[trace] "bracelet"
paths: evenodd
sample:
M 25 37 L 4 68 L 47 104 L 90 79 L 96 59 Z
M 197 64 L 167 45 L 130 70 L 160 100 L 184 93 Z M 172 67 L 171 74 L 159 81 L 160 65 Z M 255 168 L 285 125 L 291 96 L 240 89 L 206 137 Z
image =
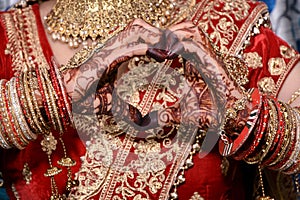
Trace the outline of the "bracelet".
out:
M 279 169 L 284 171 L 291 167 L 295 162 L 296 164 L 296 160 L 299 155 L 300 151 L 300 119 L 300 115 L 298 111 L 293 110 L 296 120 L 296 139 L 294 148 L 288 160 L 288 161 Z
M 278 147 L 276 152 L 277 156 L 270 164 L 268 164 L 272 169 L 272 166 L 276 165 L 278 162 L 282 160 L 285 154 L 287 148 L 291 139 L 290 134 L 292 130 L 292 123 L 291 118 L 289 118 L 291 115 L 290 111 L 287 105 L 283 103 L 282 102 L 282 106 L 285 108 L 286 112 L 284 116 L 285 125 L 285 129 L 284 133 L 281 137 L 281 141 Z
M 8 115 L 10 119 L 11 125 L 14 131 L 17 141 L 24 147 L 26 147 L 29 143 L 30 139 L 29 141 L 25 136 L 22 131 L 19 123 L 18 123 L 16 114 L 13 109 L 13 104 L 12 100 L 13 100 L 11 92 L 12 88 L 11 87 L 11 81 L 7 81 L 9 82 L 6 82 L 6 88 L 5 92 L 7 97 L 8 113 Z
M 35 90 L 36 90 L 35 86 L 37 86 L 37 82 L 35 78 L 32 73 L 33 72 L 29 72 L 25 74 L 24 75 L 24 87 L 26 92 L 26 96 L 28 104 L 31 110 L 31 112 L 33 119 L 41 134 L 50 130 L 50 127 L 46 122 L 43 117 L 38 104 L 35 94 Z M 29 84 L 28 82 L 29 80 Z
M 249 135 L 249 138 L 245 143 L 235 155 L 233 155 L 234 159 L 238 160 L 242 160 L 246 158 L 255 151 L 257 147 L 261 141 L 264 133 L 265 128 L 266 128 L 269 117 L 269 110 L 265 100 L 264 98 L 259 118 L 259 122 L 258 120 L 257 126 L 252 133 L 252 134 Z
M 16 119 L 15 119 L 18 123 L 20 128 L 24 135 L 26 139 L 31 140 L 35 140 L 37 137 L 30 129 L 21 110 L 21 107 L 20 102 L 17 95 L 16 88 L 16 78 L 14 77 L 10 80 L 10 84 L 9 91 L 12 102 L 12 109 L 14 114 L 15 112 Z
M 238 151 L 248 138 L 254 127 L 258 119 L 259 114 L 262 106 L 262 99 L 259 93 L 258 89 L 253 89 L 248 92 L 251 96 L 252 110 L 244 128 L 236 139 L 233 141 L 228 138 L 223 129 L 220 134 L 221 135 L 221 139 L 219 142 L 219 151 L 221 155 L 225 156 L 229 156 L 234 154 Z
M 280 114 L 276 108 L 274 99 L 270 98 L 272 99 L 268 99 L 268 105 L 270 106 L 271 110 L 272 119 L 270 121 L 267 131 L 267 139 L 264 147 L 262 150 L 261 156 L 260 158 L 260 162 L 262 162 L 274 146 L 274 141 L 277 135 L 280 134 L 280 128 L 281 128 L 279 123 L 280 119 Z
M 288 160 L 291 155 L 292 152 L 295 146 L 296 140 L 295 142 L 296 136 L 296 121 L 294 113 L 292 109 L 291 108 L 287 108 L 289 109 L 289 117 L 291 120 L 292 121 L 291 126 L 289 141 L 285 149 L 285 151 L 283 151 L 283 156 L 281 157 L 281 161 L 273 166 L 269 167 L 271 168 L 269 169 L 278 170 L 282 171 L 282 167 Z
M 7 92 L 6 88 L 7 82 L 6 80 L 4 81 L 2 81 L 0 87 L 0 91 L 2 94 L 2 96 L 4 104 L 4 114 L 3 112 L 4 120 L 5 124 L 7 132 L 8 132 L 8 136 L 13 145 L 19 149 L 24 149 L 24 147 L 18 136 L 18 133 L 17 135 L 13 122 L 12 124 L 12 120 L 13 120 L 10 112 L 9 107 L 7 96 Z
M 6 129 L 6 125 L 8 122 L 8 120 L 6 116 L 6 112 L 5 103 L 3 99 L 2 90 L 2 86 L 4 83 L 2 82 L 6 81 L 2 79 L 1 81 L 0 79 L 0 115 L 1 123 L 0 121 L 1 127 L 1 146 L 4 148 L 8 149 L 12 147 L 13 145 L 11 140 L 9 136 L 9 134 Z
M 267 125 L 267 132 L 268 133 L 264 134 L 263 141 L 265 142 L 261 142 L 258 147 L 256 151 L 246 158 L 243 160 L 249 164 L 256 164 L 261 162 L 271 147 L 273 142 L 277 127 L 277 115 L 275 107 L 272 105 L 269 99 L 264 99 L 264 101 L 266 105 L 266 107 L 270 109 L 269 111 L 270 115 L 269 114 L 270 119 Z

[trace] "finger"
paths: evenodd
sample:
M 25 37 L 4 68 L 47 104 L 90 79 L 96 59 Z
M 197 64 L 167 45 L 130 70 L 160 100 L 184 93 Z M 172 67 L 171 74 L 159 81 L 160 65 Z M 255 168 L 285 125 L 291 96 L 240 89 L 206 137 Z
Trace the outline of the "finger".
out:
M 148 44 L 142 43 L 131 43 L 133 44 L 129 44 L 121 46 L 120 47 L 115 49 L 105 58 L 106 66 L 110 66 L 114 61 L 118 60 L 122 60 L 121 58 L 125 57 L 129 57 L 146 55 L 146 53 L 148 49 Z

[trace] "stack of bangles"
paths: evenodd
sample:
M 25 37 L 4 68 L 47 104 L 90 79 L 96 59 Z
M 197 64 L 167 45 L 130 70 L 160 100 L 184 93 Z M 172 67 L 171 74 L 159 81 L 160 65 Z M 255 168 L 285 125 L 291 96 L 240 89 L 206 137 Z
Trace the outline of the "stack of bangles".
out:
M 224 131 L 221 135 L 221 139 L 219 142 L 219 151 L 224 156 L 230 156 L 237 160 L 243 160 L 250 164 L 258 164 L 263 167 L 266 167 L 270 169 L 280 171 L 287 174 L 292 174 L 299 173 L 300 169 L 300 112 L 298 108 L 291 108 L 288 104 L 281 102 L 270 96 L 260 95 L 257 89 L 254 89 L 251 94 L 252 110 L 243 129 L 235 139 Z
M 61 133 L 72 123 L 70 103 L 66 91 L 63 86 L 61 77 L 58 70 L 53 65 L 48 69 L 45 67 L 39 66 L 35 63 L 33 61 L 31 67 L 18 74 L 8 81 L 4 79 L 0 80 L 0 146 L 7 149 L 10 148 L 15 147 L 19 149 L 24 149 L 29 143 L 31 141 L 36 139 L 38 134 L 49 134 L 53 128 Z

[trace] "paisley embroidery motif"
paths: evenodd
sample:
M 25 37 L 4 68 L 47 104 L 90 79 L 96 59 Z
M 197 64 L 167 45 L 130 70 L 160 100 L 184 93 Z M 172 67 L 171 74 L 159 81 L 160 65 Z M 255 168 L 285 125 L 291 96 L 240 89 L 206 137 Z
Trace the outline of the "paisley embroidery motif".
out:
M 244 53 L 243 55 L 245 62 L 246 63 L 248 67 L 255 69 L 257 68 L 261 68 L 263 67 L 262 58 L 257 52 L 251 52 L 247 53 Z
M 216 0 L 212 1 L 206 1 L 208 2 L 205 6 L 203 12 L 205 13 L 201 18 L 198 23 L 200 28 L 205 32 L 210 33 L 208 36 L 212 39 L 215 44 L 220 47 L 220 52 L 228 52 L 228 44 L 231 44 L 234 39 L 235 39 L 235 35 L 239 30 L 235 20 L 239 21 L 245 19 L 249 14 L 250 5 L 246 1 L 240 0 Z M 212 29 L 212 32 L 208 31 L 208 29 Z
M 261 79 L 260 79 L 258 83 L 258 87 L 260 90 L 262 92 L 266 94 L 272 94 L 272 93 L 275 89 L 275 81 L 270 77 L 265 77 Z
M 272 76 L 273 75 L 279 75 L 283 73 L 286 68 L 286 64 L 283 58 L 279 58 L 280 57 L 276 58 L 270 58 L 268 62 L 268 69 Z

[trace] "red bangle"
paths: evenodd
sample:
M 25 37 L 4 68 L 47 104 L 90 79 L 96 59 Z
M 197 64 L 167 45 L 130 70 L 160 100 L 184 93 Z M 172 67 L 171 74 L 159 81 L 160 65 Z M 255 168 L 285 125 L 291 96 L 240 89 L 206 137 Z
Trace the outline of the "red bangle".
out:
M 8 90 L 7 86 L 9 82 L 7 81 L 3 82 L 2 83 L 2 95 L 6 109 L 7 119 L 8 119 L 7 124 L 6 124 L 9 136 L 10 137 L 13 144 L 13 145 L 19 149 L 24 149 L 27 144 L 26 145 L 25 141 L 21 141 L 20 135 L 19 134 L 16 129 L 11 111 L 10 112 L 10 107 L 8 99 Z
M 257 130 L 253 131 L 253 133 L 251 134 L 253 138 L 253 140 L 248 139 L 247 141 L 248 145 L 247 146 L 245 142 L 244 148 L 245 150 L 241 153 L 239 153 L 239 150 L 234 157 L 235 159 L 240 160 L 247 158 L 250 155 L 256 150 L 262 140 L 265 133 L 265 130 L 267 126 L 269 118 L 269 107 L 266 99 L 264 97 L 263 99 L 263 103 L 262 110 L 259 116 L 260 121 L 259 121 Z M 243 148 L 242 146 L 241 149 Z
M 38 81 L 38 85 L 40 89 L 40 92 L 42 97 L 44 109 L 46 113 L 47 118 L 49 119 L 47 119 L 50 123 L 51 121 L 51 116 L 48 105 L 47 100 L 43 86 L 41 78 L 41 74 L 40 73 L 37 65 L 35 65 L 35 69 L 36 75 Z
M 251 100 L 252 106 L 252 110 L 244 128 L 236 139 L 232 141 L 227 138 L 221 138 L 221 140 L 219 140 L 219 151 L 221 155 L 225 156 L 229 156 L 234 154 L 238 151 L 248 138 L 251 133 L 257 122 L 261 107 L 262 107 L 262 99 L 259 93 L 258 89 L 254 89 L 251 91 L 251 96 L 252 102 Z
M 282 170 L 282 168 L 288 160 L 290 157 L 295 147 L 296 140 L 296 126 L 291 126 L 292 130 L 289 132 L 291 135 L 290 141 L 289 142 L 288 147 L 285 151 L 284 154 L 285 154 L 280 162 L 279 162 L 273 166 L 270 167 L 270 169 L 277 170 Z M 294 113 L 293 114 L 291 110 L 289 113 L 288 111 L 288 115 L 291 119 L 292 117 L 292 124 L 295 125 L 296 123 L 296 121 Z
M 3 146 L 6 148 L 11 148 L 13 146 L 13 142 L 11 138 L 9 137 L 9 133 L 7 132 L 6 127 L 8 124 L 8 118 L 6 109 L 5 102 L 3 94 L 4 94 L 3 92 L 4 88 L 3 87 L 7 81 L 3 79 L 1 80 L 0 81 L 0 115 L 0 120 L 2 131 L 4 141 L 3 142 Z
M 270 166 L 277 164 L 281 152 L 284 151 L 284 146 L 286 143 L 289 133 L 290 130 L 289 123 L 285 123 L 288 122 L 288 114 L 286 113 L 287 114 L 283 114 L 284 120 L 284 131 L 281 131 L 279 135 L 280 135 L 280 138 L 277 146 L 276 147 L 274 152 L 268 162 L 266 162 L 267 164 L 264 163 L 265 165 Z M 280 106 L 287 112 L 287 110 L 284 105 Z

